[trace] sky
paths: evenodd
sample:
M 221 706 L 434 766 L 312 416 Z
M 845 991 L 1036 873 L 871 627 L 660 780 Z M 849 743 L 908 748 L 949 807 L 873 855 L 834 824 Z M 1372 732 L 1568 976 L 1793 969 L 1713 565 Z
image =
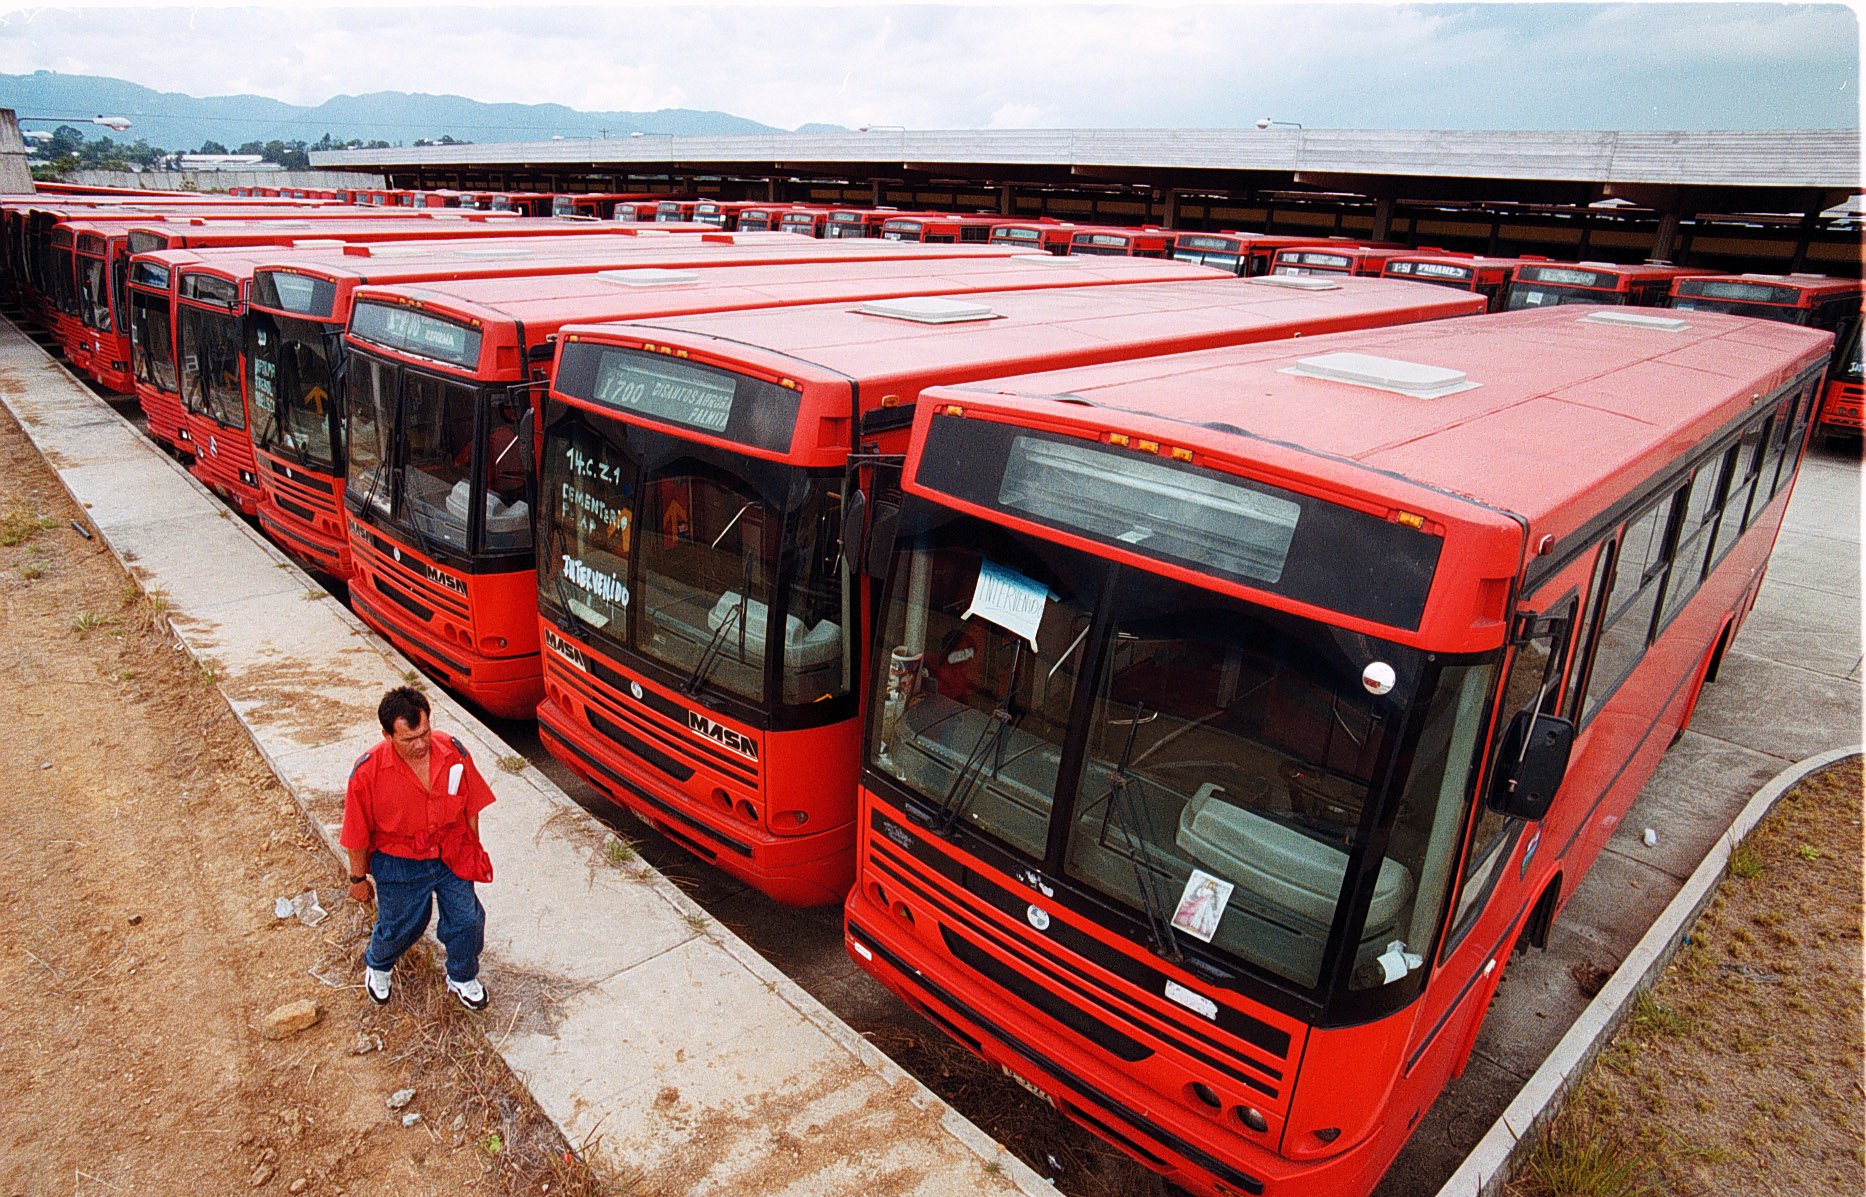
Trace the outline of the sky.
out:
M 278 7 L 97 2 L 47 8 L 0 3 L 0 73 L 104 74 L 190 95 L 258 94 L 312 106 L 335 95 L 394 90 L 455 94 L 491 102 L 558 103 L 584 110 L 714 109 L 786 129 L 812 122 L 921 129 L 1238 128 L 1268 117 L 1314 128 L 1570 129 L 1773 129 L 1857 127 L 1860 115 L 1860 23 L 1843 4 L 1706 3 L 1248 4 L 1180 0 L 1170 4 L 758 4 L 485 5 L 386 3 L 363 8 L 307 3 Z

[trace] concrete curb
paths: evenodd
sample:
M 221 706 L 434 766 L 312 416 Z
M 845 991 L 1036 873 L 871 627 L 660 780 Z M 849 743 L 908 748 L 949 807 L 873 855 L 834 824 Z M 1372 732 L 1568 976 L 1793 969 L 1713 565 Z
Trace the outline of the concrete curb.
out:
M 173 520 L 206 519 L 215 537 L 264 557 L 263 578 L 316 603 L 318 617 L 339 622 L 338 639 L 377 659 L 389 681 L 418 672 L 412 664 L 254 529 L 228 513 L 211 491 L 155 446 L 55 358 L 43 356 L 44 375 L 75 393 L 45 402 L 22 402 L 0 389 L 0 403 L 8 409 L 112 556 L 133 577 L 146 578 L 151 570 L 120 537 L 120 505 L 107 504 L 95 515 L 69 470 L 91 478 L 100 465 L 130 467 L 143 487 L 179 485 L 190 506 Z M 638 859 L 624 868 L 628 885 L 653 896 L 690 939 L 707 943 L 743 972 L 738 987 L 752 1001 L 768 997 L 849 1057 L 894 1100 L 920 1111 L 918 1127 L 936 1125 L 915 1162 L 920 1194 L 954 1190 L 1013 1192 L 1032 1197 L 1056 1193 L 1049 1183 L 877 1049 L 698 906 L 685 892 Z M 321 756 L 323 749 L 282 750 L 277 736 L 267 734 L 262 709 L 201 641 L 195 618 L 178 603 L 167 620 L 167 631 L 198 665 L 216 668 L 215 688 L 263 759 L 338 860 L 345 859 L 336 842 L 342 802 L 321 759 L 308 773 L 305 757 Z M 576 858 L 597 851 L 610 832 L 533 767 L 510 775 L 489 765 L 514 750 L 436 686 L 428 691 L 438 721 L 468 743 L 504 803 L 494 810 L 523 809 L 527 799 L 549 812 L 507 832 L 508 838 L 573 846 Z M 537 1037 L 532 1060 L 517 1058 L 501 1039 L 500 1052 L 572 1146 L 591 1141 L 589 1122 L 602 1125 L 577 1091 L 577 1077 L 560 1075 L 549 1037 Z M 0 357 L 30 340 L 0 319 Z M 80 440 L 94 456 L 76 464 L 66 454 Z M 841 1174 L 816 1178 L 840 1186 L 860 1182 Z M 798 1177 L 775 1181 L 769 1192 L 789 1192 Z M 916 1145 L 897 1141 L 887 1146 L 913 1156 Z M 738 1179 L 732 1191 L 768 1191 Z M 486 964 L 495 971 L 500 962 L 489 944 Z M 912 1134 L 907 1124 L 896 1124 L 894 1134 Z M 127 458 L 109 459 L 113 443 Z M 664 1002 L 691 1001 L 668 993 Z M 944 1137 L 958 1150 L 934 1142 Z
M 1524 1154 L 1534 1146 L 1538 1131 L 1556 1115 L 1569 1089 L 1582 1078 L 1631 1010 L 1637 996 L 1650 988 L 1684 941 L 1694 923 L 1715 892 L 1734 850 L 1793 785 L 1828 765 L 1862 753 L 1861 745 L 1820 752 L 1784 769 L 1756 792 L 1664 911 L 1465 1160 L 1439 1190 L 1436 1197 L 1498 1197 Z

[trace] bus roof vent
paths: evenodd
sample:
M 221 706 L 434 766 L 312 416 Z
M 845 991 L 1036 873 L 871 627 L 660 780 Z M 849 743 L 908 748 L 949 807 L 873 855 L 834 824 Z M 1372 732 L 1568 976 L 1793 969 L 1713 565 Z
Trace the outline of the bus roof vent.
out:
M 1243 280 L 1251 284 L 1309 291 L 1323 291 L 1341 289 L 1340 283 L 1315 276 L 1287 275 L 1262 275 Z
M 1608 270 L 1618 269 L 1618 264 L 1610 262 L 1600 261 L 1590 261 L 1584 260 L 1577 263 L 1577 265 Z
M 1675 333 L 1686 331 L 1690 327 L 1686 320 L 1602 307 L 1582 318 L 1582 322 L 1641 328 L 1656 331 Z
M 1030 252 L 1011 254 L 1008 260 L 1020 262 L 1067 266 L 1083 266 L 1089 264 L 1089 258 L 1081 255 L 1060 255 L 1043 252 Z
M 521 245 L 474 245 L 460 248 L 457 252 L 463 257 L 486 259 L 511 259 L 526 258 L 534 256 L 531 250 Z
M 903 297 L 865 302 L 853 309 L 858 314 L 871 315 L 935 325 L 979 321 L 999 318 L 997 313 L 985 305 L 944 297 Z
M 1280 373 L 1329 380 L 1421 398 L 1436 398 L 1477 388 L 1481 384 L 1470 381 L 1464 371 L 1360 353 L 1341 352 L 1300 359 L 1297 365 L 1281 368 Z
M 268 229 L 288 230 L 309 229 L 313 228 L 312 221 L 294 219 L 290 220 L 266 221 Z
M 308 239 L 294 239 L 291 243 L 292 248 L 314 248 L 321 249 L 342 247 L 348 243 L 340 239 L 326 238 L 310 238 Z
M 344 253 L 368 257 L 391 258 L 403 258 L 429 256 L 434 251 L 422 245 L 363 244 L 361 245 L 347 245 Z
M 699 271 L 656 268 L 633 268 L 601 271 L 595 276 L 605 282 L 634 288 L 667 287 L 686 285 L 698 282 L 700 278 Z

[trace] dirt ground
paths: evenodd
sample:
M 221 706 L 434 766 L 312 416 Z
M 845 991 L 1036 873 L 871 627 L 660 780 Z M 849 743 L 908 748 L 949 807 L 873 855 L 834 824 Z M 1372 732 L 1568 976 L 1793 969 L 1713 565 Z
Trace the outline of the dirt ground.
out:
M 1796 1196 L 1866 1192 L 1862 1139 L 1866 1092 L 1862 1085 L 1862 771 L 1856 756 L 1796 785 L 1734 854 L 1718 892 L 1659 983 L 1641 999 L 1587 1078 L 1572 1092 L 1549 1137 L 1517 1176 L 1514 1197 L 1703 1197 L 1733 1193 Z
M 444 994 L 430 960 L 405 959 L 391 1005 L 376 1008 L 360 990 L 360 956 L 371 914 L 345 899 L 343 873 L 266 767 L 215 690 L 164 630 L 161 595 L 144 595 L 99 541 L 84 538 L 69 521 L 82 518 L 9 415 L 0 409 L 0 937 L 0 1197 L 265 1193 L 437 1195 L 601 1192 L 493 1053 L 477 1021 Z M 261 1021 L 278 1006 L 307 998 L 319 1006 L 319 1022 L 281 1040 L 261 1037 Z M 274 915 L 274 901 L 315 887 L 329 915 L 316 929 Z M 413 1088 L 405 1108 L 389 1109 L 391 1094 Z

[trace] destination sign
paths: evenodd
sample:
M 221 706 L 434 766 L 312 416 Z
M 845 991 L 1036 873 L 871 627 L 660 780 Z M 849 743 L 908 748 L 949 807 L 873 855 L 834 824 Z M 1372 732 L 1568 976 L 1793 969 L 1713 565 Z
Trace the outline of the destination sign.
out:
M 730 422 L 736 386 L 733 379 L 723 373 L 669 359 L 642 355 L 610 355 L 599 367 L 592 399 L 607 406 L 642 413 L 711 432 L 723 432 Z
M 350 333 L 360 339 L 469 369 L 477 366 L 480 354 L 481 335 L 478 330 L 404 306 L 369 302 L 357 304 L 352 314 Z
M 1231 239 L 1221 237 L 1181 235 L 1177 241 L 1177 248 L 1207 251 L 1236 252 L 1239 245 Z
M 1727 280 L 1687 280 L 1678 287 L 1678 295 L 1756 303 L 1793 304 L 1800 294 L 1795 288 L 1773 284 Z
M 1406 276 L 1468 282 L 1473 276 L 1472 268 L 1448 263 L 1396 261 L 1388 264 L 1387 273 L 1394 276 Z
M 1617 279 L 1613 274 L 1588 270 L 1554 266 L 1524 266 L 1517 271 L 1517 281 L 1612 289 L 1616 287 Z

